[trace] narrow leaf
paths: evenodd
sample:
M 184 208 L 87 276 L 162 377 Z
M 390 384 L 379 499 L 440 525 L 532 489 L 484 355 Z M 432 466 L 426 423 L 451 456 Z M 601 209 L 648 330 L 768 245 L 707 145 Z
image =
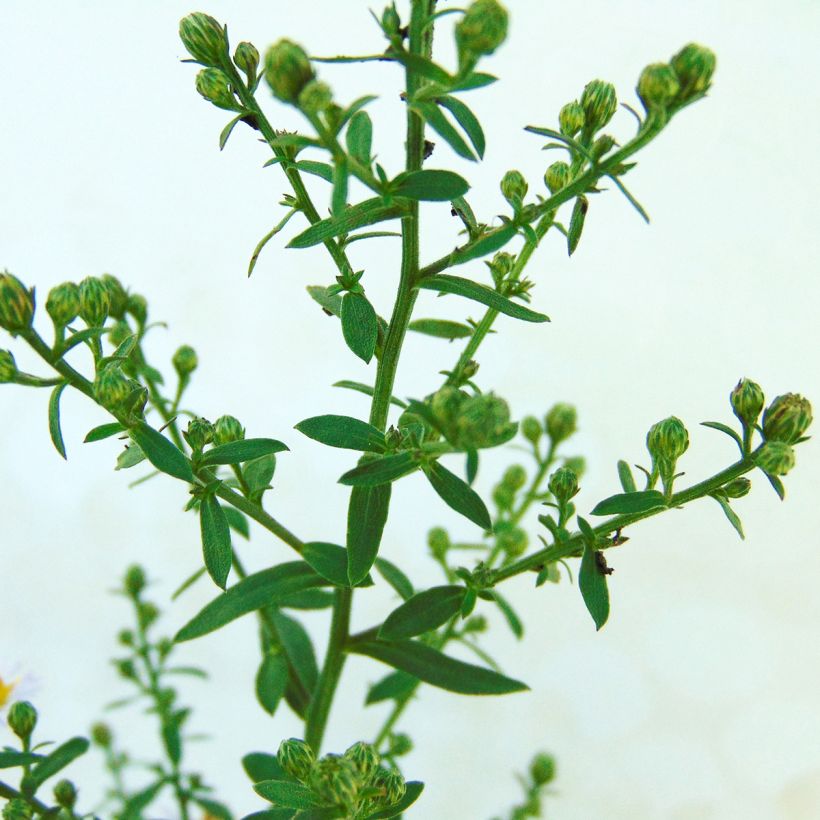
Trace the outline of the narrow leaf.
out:
M 372 121 L 366 111 L 358 111 L 350 119 L 346 134 L 346 142 L 348 153 L 365 166 L 370 166 L 372 143 Z
M 761 470 L 764 474 L 782 502 L 785 498 L 785 488 L 782 481 L 779 477 Z
M 0 750 L 0 769 L 19 767 L 36 763 L 42 757 L 40 755 L 9 750 Z
M 212 579 L 220 588 L 225 589 L 232 562 L 232 551 L 229 527 L 224 511 L 214 495 L 208 494 L 202 500 L 200 507 L 200 521 L 204 563 Z
M 67 382 L 63 382 L 54 388 L 51 394 L 49 402 L 48 415 L 49 430 L 52 442 L 60 455 L 67 460 L 66 452 L 60 425 L 60 413 L 59 404 L 62 393 L 67 386 Z
M 312 439 L 328 446 L 361 451 L 370 451 L 379 452 L 384 449 L 384 435 L 379 429 L 368 423 L 348 416 L 330 414 L 306 419 L 296 425 L 295 429 Z
M 347 158 L 345 157 L 335 163 L 333 171 L 333 187 L 331 201 L 331 213 L 335 216 L 340 216 L 346 208 L 348 195 L 348 182 L 349 176 Z
M 320 801 L 311 789 L 301 784 L 289 781 L 275 780 L 267 780 L 255 784 L 253 789 L 262 797 L 277 806 L 298 809 L 305 809 L 320 805 Z
M 466 480 L 469 485 L 473 484 L 477 475 L 479 464 L 479 457 L 477 449 L 471 449 L 467 451 L 465 469 Z
M 395 640 L 413 637 L 437 628 L 459 612 L 467 589 L 461 585 L 436 586 L 416 594 L 388 615 L 378 632 L 378 638 L 388 640 Z
M 392 191 L 395 195 L 423 201 L 450 201 L 464 195 L 469 189 L 469 184 L 460 175 L 446 170 L 422 169 L 422 170 L 406 172 L 399 175 L 393 182 Z
M 303 160 L 295 163 L 295 167 L 301 172 L 307 173 L 321 178 L 328 183 L 332 183 L 334 171 L 333 166 L 327 163 L 310 160 Z
M 245 755 L 242 759 L 242 765 L 249 778 L 254 782 L 273 779 L 278 780 L 284 780 L 291 779 L 278 762 L 276 755 L 262 752 L 253 752 Z
M 333 384 L 333 386 L 347 389 L 355 391 L 371 397 L 374 395 L 374 390 L 371 386 L 361 383 L 349 380 L 341 380 Z M 396 397 L 391 396 L 390 403 L 396 406 L 403 408 L 407 408 L 407 403 Z
M 469 138 L 479 158 L 483 158 L 486 146 L 484 133 L 481 124 L 469 107 L 456 97 L 450 96 L 438 97 L 438 103 L 449 110 Z
M 241 113 L 228 122 L 221 132 L 219 138 L 219 147 L 220 151 L 223 150 L 234 128 L 246 115 L 245 113 Z
M 431 60 L 420 55 L 402 50 L 391 50 L 388 55 L 404 66 L 411 69 L 415 73 L 426 78 L 439 85 L 449 87 L 454 83 L 455 79 L 442 67 L 438 65 Z
M 335 598 L 332 592 L 317 588 L 306 590 L 289 595 L 281 599 L 279 606 L 284 609 L 311 610 L 318 610 L 327 609 L 333 606 Z
M 193 482 L 193 475 L 190 463 L 182 451 L 160 433 L 141 420 L 136 426 L 129 429 L 130 436 L 143 452 L 148 460 L 160 471 L 187 482 Z
M 408 329 L 426 335 L 451 340 L 470 337 L 473 332 L 472 328 L 461 323 L 447 320 L 435 319 L 419 319 L 409 322 Z
M 288 663 L 283 654 L 268 652 L 263 659 L 258 670 L 255 681 L 255 689 L 258 702 L 269 715 L 274 715 L 283 696 L 288 682 Z
M 331 543 L 319 542 L 310 542 L 305 545 L 302 556 L 317 572 L 337 587 L 349 587 L 348 568 L 348 557 L 347 550 L 340 546 Z M 360 585 L 369 585 L 373 583 L 372 579 L 367 575 Z
M 380 557 L 375 560 L 376 568 L 382 576 L 393 588 L 403 600 L 407 600 L 415 594 L 413 585 L 403 571 L 396 565 L 384 558 Z
M 267 455 L 289 450 L 285 444 L 278 440 L 265 438 L 255 438 L 236 441 L 214 447 L 203 454 L 199 463 L 203 466 L 225 465 L 243 463 Z
M 743 453 L 743 443 L 740 435 L 732 428 L 720 422 L 706 421 L 708 422 L 702 422 L 701 425 L 710 428 L 723 432 L 734 440 L 740 449 L 741 453 Z
M 518 232 L 514 224 L 508 224 L 503 227 L 492 231 L 475 241 L 462 248 L 455 250 L 450 258 L 450 265 L 456 266 L 490 254 L 506 245 Z
M 433 462 L 424 468 L 425 475 L 437 493 L 447 505 L 483 529 L 488 530 L 492 528 L 492 523 L 488 510 L 479 495 L 464 481 L 437 462 Z
M 329 294 L 327 288 L 322 286 L 308 286 L 307 290 L 309 294 L 322 308 L 326 312 L 339 317 L 341 316 L 342 298 L 337 294 Z
M 581 237 L 589 204 L 587 198 L 581 194 L 576 200 L 573 209 L 567 234 L 568 251 L 568 255 L 572 255 L 577 248 Z
M 245 463 L 242 469 L 242 473 L 245 481 L 252 495 L 260 497 L 263 492 L 268 489 L 276 468 L 276 457 L 274 453 L 269 454 L 249 461 Z
M 380 810 L 368 816 L 367 820 L 384 820 L 398 817 L 415 803 L 420 796 L 424 788 L 424 784 L 419 781 L 410 781 L 406 783 L 406 790 L 404 795 L 401 799 L 391 806 Z
M 25 794 L 32 794 L 47 780 L 56 774 L 86 752 L 90 745 L 87 739 L 80 737 L 74 737 L 59 746 L 39 761 L 23 779 L 22 789 Z
M 435 103 L 419 103 L 411 106 L 411 109 L 418 113 L 437 134 L 448 143 L 453 150 L 460 156 L 471 161 L 476 161 L 475 155 L 456 129 Z
M 619 460 L 617 463 L 618 474 L 621 485 L 625 493 L 635 493 L 637 489 L 631 470 L 627 462 L 623 460 Z
M 355 293 L 346 293 L 342 300 L 341 316 L 343 336 L 347 345 L 353 353 L 368 364 L 374 355 L 378 334 L 378 321 L 374 308 L 363 294 Z
M 187 578 L 173 593 L 170 600 L 175 600 L 184 592 L 189 588 L 206 573 L 207 569 L 203 566 Z
M 382 197 L 375 197 L 347 208 L 342 214 L 319 221 L 295 237 L 289 242 L 287 247 L 294 248 L 308 248 L 359 228 L 404 216 L 407 212 L 407 204 L 396 201 L 390 205 L 385 205 Z
M 348 566 L 347 570 L 349 581 L 352 585 L 359 584 L 368 574 L 376 559 L 388 514 L 391 494 L 391 484 L 384 484 L 372 487 L 358 486 L 353 487 L 348 508 L 347 529 L 347 550 Z
M 419 680 L 413 676 L 403 671 L 394 671 L 370 687 L 364 704 L 369 705 L 387 700 L 395 700 L 399 701 L 410 695 L 415 688 L 419 684 Z
M 223 512 L 227 520 L 229 527 L 246 539 L 250 539 L 250 530 L 248 518 L 236 509 L 232 507 L 223 507 Z
M 717 494 L 709 494 L 715 499 L 722 509 L 726 517 L 737 532 L 741 539 L 745 541 L 745 536 L 741 520 L 731 507 L 729 501 L 725 498 Z
M 609 615 L 610 603 L 607 582 L 607 576 L 601 570 L 598 563 L 597 552 L 585 544 L 583 552 L 578 581 L 580 590 L 585 604 L 596 625 L 596 631 L 600 630 L 607 620 Z
M 271 615 L 278 636 L 288 660 L 298 679 L 309 695 L 315 688 L 319 675 L 315 652 L 309 635 L 300 622 L 280 612 L 274 610 Z
M 387 484 L 416 470 L 419 464 L 412 452 L 402 452 L 370 460 L 350 470 L 340 477 L 339 483 L 350 486 L 374 487 Z
M 592 515 L 604 516 L 617 514 L 641 513 L 653 509 L 666 506 L 666 499 L 661 492 L 653 490 L 622 493 L 614 495 L 603 500 L 596 505 L 591 512 Z
M 123 426 L 117 422 L 113 422 L 97 426 L 88 432 L 85 437 L 84 443 L 90 443 L 106 439 L 126 430 Z
M 523 637 L 524 629 L 522 622 L 513 608 L 510 603 L 495 590 L 490 590 L 491 596 L 503 614 L 512 632 L 519 640 Z

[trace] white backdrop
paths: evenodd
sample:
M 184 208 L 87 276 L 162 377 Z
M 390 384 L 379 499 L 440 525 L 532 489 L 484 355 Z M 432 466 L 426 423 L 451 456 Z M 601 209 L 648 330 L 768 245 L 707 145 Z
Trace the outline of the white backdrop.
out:
M 595 76 L 612 80 L 628 102 L 640 69 L 692 40 L 710 45 L 720 57 L 713 93 L 686 112 L 642 155 L 628 182 L 654 218 L 648 228 L 615 191 L 594 199 L 579 252 L 569 261 L 559 236 L 551 237 L 532 264 L 536 307 L 552 315 L 552 324 L 533 326 L 506 320 L 482 348 L 480 382 L 510 399 L 517 418 L 565 399 L 578 405 L 582 426 L 574 447 L 590 461 L 579 509 L 617 490 L 616 459 L 642 460 L 644 434 L 652 422 L 674 412 L 688 423 L 693 443 L 681 466 L 696 481 L 732 460 L 732 442 L 697 422 L 731 419 L 727 393 L 742 374 L 760 381 L 769 396 L 796 390 L 820 401 L 816 213 L 820 5 L 809 0 L 705 2 L 550 3 L 511 1 L 511 41 L 485 66 L 503 81 L 470 97 L 489 135 L 486 162 L 473 168 L 438 147 L 434 164 L 468 173 L 481 214 L 503 210 L 496 183 L 506 169 L 517 166 L 535 186 L 552 158 L 522 126 L 555 124 L 558 109 Z M 507 672 L 530 683 L 533 692 L 496 699 L 467 699 L 426 687 L 404 724 L 417 742 L 404 771 L 428 784 L 416 815 L 428 818 L 490 818 L 519 797 L 514 775 L 539 747 L 557 754 L 560 775 L 546 814 L 557 819 L 813 819 L 820 804 L 818 596 L 820 557 L 813 518 L 820 475 L 820 450 L 814 440 L 800 447 L 783 505 L 761 477 L 739 508 L 748 536 L 741 544 L 715 504 L 705 502 L 636 527 L 627 546 L 612 556 L 612 618 L 597 635 L 574 586 L 533 589 L 531 577 L 512 581 L 508 592 L 526 611 L 528 638 L 518 644 L 499 623 L 489 643 Z M 169 322 L 147 342 L 153 361 L 166 364 L 178 343 L 192 343 L 202 358 L 188 402 L 208 417 L 236 413 L 252 434 L 282 437 L 293 451 L 281 457 L 270 509 L 305 539 L 339 539 L 347 495 L 334 481 L 352 460 L 299 437 L 291 425 L 317 412 L 365 413 L 364 398 L 329 387 L 339 377 L 368 381 L 373 373 L 339 344 L 338 326 L 318 312 L 303 287 L 331 283 L 333 271 L 321 251 L 287 252 L 284 238 L 268 246 L 251 281 L 244 276 L 250 250 L 275 221 L 285 183 L 249 130 L 238 130 L 220 155 L 216 138 L 228 116 L 199 99 L 176 35 L 177 19 L 192 9 L 180 0 L 121 2 L 3 0 L 0 261 L 44 296 L 55 283 L 110 271 L 150 300 L 152 317 Z M 145 562 L 170 634 L 213 594 L 203 583 L 171 607 L 169 593 L 200 561 L 197 521 L 179 512 L 186 499 L 182 485 L 161 478 L 129 491 L 132 474 L 113 473 L 116 444 L 81 445 L 84 433 L 104 415 L 78 394 L 63 397 L 63 427 L 70 459 L 64 464 L 47 439 L 45 392 L 2 387 L 0 449 L 0 664 L 19 664 L 37 678 L 44 736 L 60 738 L 86 730 L 106 701 L 125 693 L 108 662 L 126 605 L 108 592 L 130 561 Z M 190 728 L 212 738 L 189 748 L 187 764 L 201 768 L 238 813 L 260 806 L 238 765 L 241 753 L 275 747 L 300 727 L 285 710 L 268 720 L 252 699 L 256 632 L 249 619 L 178 650 L 182 660 L 205 665 L 212 681 L 185 685 L 183 697 L 197 708 Z M 283 35 L 305 43 L 314 54 L 369 53 L 382 47 L 365 2 L 213 0 L 206 10 L 228 21 L 233 40 L 252 39 L 261 48 Z M 432 499 L 422 479 L 398 484 L 384 550 L 422 585 L 439 581 L 423 546 L 428 523 L 444 523 L 460 538 L 473 535 L 470 525 Z M 402 116 L 398 72 L 389 65 L 320 69 L 342 100 L 375 91 L 376 151 L 391 172 L 400 168 Z M 381 725 L 383 707 L 359 708 L 365 683 L 383 674 L 376 662 L 352 659 L 331 718 L 326 748 L 337 751 Z M 399 372 L 397 393 L 418 396 L 432 389 L 458 350 L 414 336 Z M 353 253 L 381 313 L 387 315 L 397 275 L 396 244 L 382 240 Z M 425 260 L 451 248 L 456 231 L 444 205 L 424 207 Z M 120 739 L 144 759 L 155 740 L 150 720 L 124 711 L 110 716 Z M 287 548 L 257 531 L 241 551 L 252 568 L 290 558 Z M 354 629 L 370 625 L 394 603 L 375 591 L 355 602 Z M 98 762 L 90 757 L 73 769 L 89 807 L 103 791 Z M 417 315 L 468 315 L 470 304 L 421 297 Z M 510 453 L 486 458 L 478 484 L 485 495 Z M 270 103 L 278 127 L 295 127 L 296 116 Z M 625 139 L 634 126 L 624 111 L 611 128 Z M 450 36 L 442 24 L 439 55 L 451 58 Z M 20 365 L 43 371 L 16 346 Z

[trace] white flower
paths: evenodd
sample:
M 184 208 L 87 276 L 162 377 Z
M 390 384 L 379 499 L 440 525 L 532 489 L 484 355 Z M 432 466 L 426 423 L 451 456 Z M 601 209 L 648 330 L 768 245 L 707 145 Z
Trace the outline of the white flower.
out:
M 36 679 L 30 674 L 22 672 L 19 665 L 11 666 L 0 663 L 0 714 L 4 713 L 7 708 L 15 701 L 24 700 L 36 690 Z

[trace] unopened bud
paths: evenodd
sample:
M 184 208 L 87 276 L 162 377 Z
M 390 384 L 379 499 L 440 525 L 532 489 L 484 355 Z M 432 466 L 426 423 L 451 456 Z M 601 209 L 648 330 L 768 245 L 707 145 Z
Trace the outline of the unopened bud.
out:
M 127 311 L 140 325 L 144 325 L 147 319 L 147 301 L 144 296 L 137 294 L 130 294 L 128 298 Z
M 115 414 L 123 413 L 124 405 L 134 389 L 133 381 L 128 378 L 121 367 L 117 364 L 108 364 L 97 372 L 93 386 L 93 392 L 95 400 L 106 409 Z
M 397 733 L 391 737 L 390 748 L 390 755 L 395 757 L 407 754 L 413 749 L 413 744 L 411 739 L 407 734 L 401 733 Z
M 523 436 L 534 445 L 536 446 L 541 437 L 543 432 L 540 422 L 534 416 L 527 416 L 521 421 L 520 430 Z
M 275 97 L 285 102 L 296 103 L 302 90 L 315 77 L 307 54 L 298 44 L 286 39 L 282 39 L 269 48 L 265 56 L 265 78 Z
M 172 364 L 180 379 L 187 379 L 196 369 L 198 365 L 198 357 L 196 351 L 191 346 L 183 345 L 177 349 L 172 358 Z
M 112 734 L 110 728 L 107 724 L 100 722 L 93 724 L 90 731 L 92 740 L 95 744 L 103 748 L 109 748 L 112 742 Z
M 234 57 L 234 63 L 247 77 L 250 85 L 255 81 L 260 60 L 259 52 L 253 44 L 249 42 L 243 41 L 238 44 L 235 50 Z
M 607 134 L 603 134 L 595 140 L 590 149 L 590 155 L 596 162 L 609 152 L 616 144 L 615 138 Z
M 17 368 L 13 354 L 7 350 L 0 349 L 0 384 L 13 382 L 19 372 Z
M 344 758 L 350 761 L 356 770 L 363 782 L 367 780 L 379 764 L 380 758 L 376 748 L 371 744 L 359 741 L 348 748 L 344 753 Z
M 148 629 L 158 618 L 160 613 L 156 605 L 150 602 L 140 602 L 137 608 L 137 619 L 140 626 L 143 630 Z
M 301 782 L 305 782 L 316 759 L 310 746 L 302 740 L 292 738 L 281 742 L 277 755 L 278 762 L 287 773 Z
M 394 3 L 384 9 L 381 20 L 382 29 L 388 37 L 393 37 L 399 34 L 401 23 L 399 15 Z
M 804 434 L 812 422 L 812 408 L 810 402 L 799 394 L 788 393 L 775 398 L 764 412 L 762 422 L 763 436 L 768 441 L 784 442 L 788 444 L 795 444 Z
M 216 106 L 226 110 L 235 110 L 238 106 L 231 90 L 228 78 L 222 70 L 217 68 L 205 68 L 198 73 L 195 82 L 197 91 L 202 97 Z
M 124 659 L 120 660 L 112 661 L 119 675 L 126 680 L 136 680 L 138 677 L 134 662 L 130 659 Z
M 735 416 L 748 427 L 752 427 L 756 422 L 766 402 L 762 388 L 755 382 L 745 378 L 740 380 L 730 394 L 730 400 Z
M 639 78 L 636 91 L 646 111 L 665 110 L 680 91 L 680 84 L 675 72 L 667 63 L 653 63 L 644 68 Z
M 786 475 L 795 465 L 795 456 L 793 448 L 787 442 L 772 440 L 765 443 L 755 457 L 755 464 L 765 472 L 775 476 Z
M 671 60 L 671 65 L 679 82 L 681 99 L 686 100 L 695 95 L 705 92 L 709 88 L 716 65 L 716 56 L 711 50 L 698 44 L 690 43 L 679 51 Z
M 124 579 L 124 590 L 131 598 L 137 598 L 146 586 L 147 582 L 144 570 L 140 565 L 132 565 L 127 570 Z
M 651 427 L 647 435 L 646 442 L 647 448 L 656 464 L 667 463 L 673 465 L 687 449 L 689 445 L 689 435 L 682 421 L 676 417 L 672 416 L 657 423 Z
M 121 645 L 129 647 L 134 645 L 134 634 L 132 630 L 127 629 L 123 629 L 118 633 L 117 640 Z
M 545 419 L 545 428 L 554 446 L 572 436 L 577 431 L 577 412 L 574 406 L 566 403 L 557 403 L 547 413 Z
M 510 421 L 510 411 L 506 400 L 489 393 L 467 397 L 461 404 L 456 422 L 458 444 L 466 449 L 492 447 L 509 440 L 515 432 L 517 426 Z
M 745 477 L 740 477 L 728 483 L 721 488 L 731 500 L 743 497 L 748 494 L 751 488 L 751 481 Z
M 4 820 L 29 820 L 35 816 L 33 808 L 24 799 L 14 798 L 4 806 L 2 816 Z
M 508 521 L 502 521 L 497 524 L 494 531 L 497 546 L 510 558 L 518 557 L 524 553 L 528 544 L 528 537 L 525 531 Z
M 46 300 L 46 310 L 57 328 L 63 328 L 75 319 L 79 315 L 80 305 L 79 288 L 74 282 L 65 282 L 51 289 Z
M 504 176 L 501 181 L 500 186 L 502 194 L 507 201 L 515 210 L 519 210 L 522 206 L 523 202 L 528 190 L 528 184 L 522 174 L 516 170 L 510 170 Z
M 460 66 L 467 66 L 475 62 L 478 56 L 492 53 L 506 40 L 508 25 L 508 15 L 506 9 L 496 0 L 476 0 L 468 8 L 457 24 L 455 30 L 455 37 L 458 49 Z
M 578 133 L 584 126 L 585 120 L 584 108 L 580 105 L 578 101 L 573 101 L 563 106 L 559 113 L 559 125 L 561 133 L 567 136 L 571 137 Z
M 110 299 L 109 306 L 109 315 L 115 319 L 120 320 L 124 317 L 128 302 L 128 294 L 118 278 L 110 274 L 104 274 L 101 278 L 108 290 Z
M 570 499 L 576 495 L 579 490 L 577 475 L 571 468 L 564 466 L 555 471 L 550 477 L 548 485 L 550 491 L 561 506 L 565 505 Z
M 571 181 L 572 177 L 571 170 L 568 164 L 562 161 L 558 161 L 551 164 L 548 168 L 544 177 L 544 181 L 550 193 L 554 194 L 565 187 Z
M 224 29 L 212 16 L 198 12 L 188 15 L 180 20 L 179 29 L 179 36 L 186 49 L 196 61 L 206 66 L 214 67 L 219 66 L 227 47 L 227 41 Z
M 543 786 L 554 780 L 556 768 L 554 757 L 545 753 L 538 753 L 532 760 L 530 766 L 530 774 L 534 784 L 537 786 Z
M 79 284 L 80 308 L 79 314 L 89 327 L 99 327 L 103 326 L 110 310 L 111 299 L 109 289 L 101 279 L 96 277 L 87 277 Z
M 187 430 L 184 433 L 185 438 L 194 451 L 201 451 L 204 446 L 212 442 L 214 430 L 213 424 L 204 418 L 199 417 L 193 419 L 189 422 Z
M 380 769 L 375 774 L 373 780 L 373 786 L 381 791 L 384 797 L 384 801 L 388 806 L 396 803 L 402 799 L 406 792 L 406 783 L 401 773 L 395 770 L 390 770 Z
M 488 624 L 486 617 L 482 615 L 474 615 L 465 622 L 463 627 L 463 631 L 481 633 L 487 630 Z
M 62 807 L 71 810 L 76 803 L 77 797 L 77 790 L 73 783 L 66 779 L 62 779 L 55 784 L 53 791 L 56 802 Z
M 324 112 L 331 105 L 333 100 L 331 88 L 325 83 L 319 80 L 314 79 L 306 84 L 298 96 L 298 105 L 301 110 L 310 115 L 315 115 Z
M 600 80 L 593 80 L 585 86 L 581 97 L 580 104 L 584 112 L 586 126 L 593 132 L 600 130 L 611 120 L 617 109 L 617 96 L 614 86 L 610 83 Z
M 33 295 L 28 291 L 20 280 L 8 271 L 4 271 L 0 276 L 0 326 L 14 335 L 31 327 L 35 307 Z
M 38 717 L 37 711 L 33 705 L 27 701 L 17 701 L 8 709 L 7 721 L 10 728 L 21 740 L 26 741 L 29 739 L 36 726 Z
M 511 509 L 515 499 L 515 494 L 507 486 L 502 483 L 495 486 L 492 497 L 494 502 L 498 507 L 502 511 Z
M 506 469 L 502 479 L 502 483 L 509 487 L 511 490 L 516 491 L 522 488 L 526 482 L 527 475 L 524 467 L 520 465 L 512 465 Z
M 428 533 L 427 539 L 428 545 L 433 556 L 439 560 L 443 559 L 451 544 L 447 531 L 440 527 L 434 527 Z
M 213 426 L 213 443 L 218 446 L 241 440 L 245 438 L 245 431 L 238 419 L 230 415 L 223 415 L 217 419 Z

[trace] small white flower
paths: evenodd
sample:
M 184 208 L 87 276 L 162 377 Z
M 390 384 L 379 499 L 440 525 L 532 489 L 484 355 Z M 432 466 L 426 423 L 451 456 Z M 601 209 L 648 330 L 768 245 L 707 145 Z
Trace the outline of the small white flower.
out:
M 0 663 L 0 714 L 4 713 L 13 702 L 26 699 L 37 689 L 36 680 L 32 674 L 22 672 L 20 664 L 12 666 Z

